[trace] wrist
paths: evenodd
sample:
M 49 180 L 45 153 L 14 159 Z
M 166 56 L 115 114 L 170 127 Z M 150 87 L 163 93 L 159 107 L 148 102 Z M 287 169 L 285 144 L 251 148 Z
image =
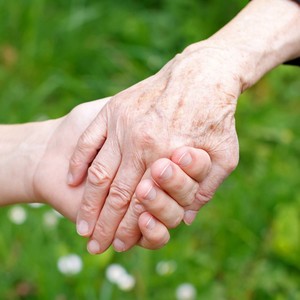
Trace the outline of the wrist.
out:
M 0 194 L 0 205 L 9 205 L 17 203 L 25 203 L 38 201 L 33 188 L 33 178 L 35 170 L 45 150 L 49 136 L 51 135 L 51 132 L 53 121 L 48 121 L 46 122 L 42 122 L 13 125 L 4 125 L 0 127 L 1 144 L 0 159 L 0 163 L 1 167 L 0 174 L 1 189 Z
M 244 82 L 242 81 L 243 67 L 242 60 L 237 49 L 231 48 L 211 40 L 211 38 L 203 41 L 190 45 L 183 51 L 182 55 L 191 60 L 195 69 L 199 69 L 195 72 L 205 72 L 205 77 L 211 82 L 217 82 L 220 87 L 226 84 L 226 89 L 230 90 L 231 98 L 235 98 L 237 100 L 243 90 Z
M 234 49 L 240 58 L 241 80 L 244 86 L 244 90 L 256 83 L 262 76 L 270 70 L 286 61 L 294 58 L 300 55 L 300 7 L 295 2 L 288 0 L 278 0 L 270 2 L 269 0 L 256 0 L 250 2 L 234 19 L 211 38 L 212 41 L 216 41 L 220 44 L 225 43 Z
M 300 8 L 298 4 L 289 0 L 277 0 L 272 3 L 268 0 L 255 0 L 250 3 L 230 22 L 206 41 L 195 44 L 189 47 L 194 49 L 201 48 L 204 42 L 207 47 L 218 49 L 227 56 L 227 60 L 222 63 L 227 65 L 231 63 L 231 67 L 237 75 L 241 84 L 241 91 L 243 91 L 257 82 L 265 73 L 284 62 L 300 56 Z

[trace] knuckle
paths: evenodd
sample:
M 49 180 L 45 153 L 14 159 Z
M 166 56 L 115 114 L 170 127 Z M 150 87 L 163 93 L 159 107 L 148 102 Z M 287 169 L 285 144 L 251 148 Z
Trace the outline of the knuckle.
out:
M 180 199 L 179 204 L 182 206 L 187 206 L 191 205 L 194 201 L 198 188 L 198 184 L 192 188 L 182 192 L 180 196 Z
M 109 183 L 111 180 L 111 176 L 108 171 L 106 165 L 105 167 L 102 163 L 96 162 L 94 162 L 88 170 L 88 182 L 93 185 L 97 186 L 104 183 Z
M 148 131 L 144 131 L 140 133 L 139 140 L 140 143 L 144 145 L 144 144 L 153 145 L 153 144 L 155 140 L 155 138 L 153 134 L 149 132 L 149 129 Z
M 181 201 L 180 202 L 181 205 L 183 206 L 187 206 L 191 205 L 194 201 L 195 197 L 195 194 L 192 198 L 191 195 L 185 195 L 187 196 L 183 196 Z
M 109 194 L 109 196 L 111 199 L 109 202 L 110 207 L 114 210 L 122 210 L 126 209 L 131 199 L 131 194 L 127 186 L 124 186 L 124 184 L 113 184 L 111 187 Z
M 94 205 L 96 204 L 92 201 L 85 201 L 81 204 L 80 209 L 80 213 L 86 215 L 87 215 L 90 219 L 92 215 L 93 216 L 98 215 L 99 209 L 99 205 Z
M 140 230 L 138 226 L 138 217 L 141 213 L 145 211 L 144 207 L 135 199 L 131 204 L 130 208 L 129 209 L 129 214 L 126 214 L 126 215 L 120 224 L 117 231 L 117 235 L 120 237 L 123 237 L 123 239 L 127 239 L 130 238 L 130 239 L 135 241 L 135 242 L 139 239 L 140 235 Z
M 238 160 L 236 159 L 231 159 L 226 166 L 225 169 L 228 173 L 232 173 L 236 168 L 238 164 Z
M 212 198 L 214 194 L 213 192 L 209 192 L 199 191 L 196 193 L 195 202 L 199 207 L 201 207 L 208 203 Z
M 104 226 L 106 225 L 101 222 L 97 222 L 94 229 L 93 238 L 101 242 L 101 245 L 105 244 L 109 238 L 112 240 L 111 231 L 109 226 Z
M 145 210 L 144 206 L 136 199 L 135 199 L 133 200 L 132 201 L 132 207 L 134 215 L 137 216 L 141 215 Z
M 128 222 L 122 222 L 119 226 L 117 233 L 117 237 L 118 236 L 128 241 L 129 238 L 137 240 L 140 236 L 140 232 L 139 232 L 137 223 L 134 223 L 135 226 L 133 226 Z
M 226 153 L 223 158 L 222 161 L 222 163 L 220 164 L 226 173 L 229 174 L 234 171 L 237 166 L 239 161 L 239 157 L 238 150 L 236 149 L 231 149 L 233 150 L 229 153 Z
M 135 143 L 138 145 L 142 145 L 144 148 L 145 146 L 145 145 L 152 148 L 154 145 L 156 141 L 157 136 L 153 131 L 150 125 L 148 124 L 140 124 L 140 125 L 136 127 L 133 129 L 133 133 L 135 137 Z
M 70 162 L 70 166 L 75 169 L 80 168 L 83 163 L 82 159 L 77 155 L 75 154 L 71 157 Z
M 169 221 L 168 228 L 173 229 L 171 228 L 176 228 L 181 222 L 184 216 L 184 211 L 182 210 L 181 214 L 175 219 L 173 218 Z

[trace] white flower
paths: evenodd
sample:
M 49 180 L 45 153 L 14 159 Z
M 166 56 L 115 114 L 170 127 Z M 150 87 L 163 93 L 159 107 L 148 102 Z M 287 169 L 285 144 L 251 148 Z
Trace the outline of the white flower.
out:
M 28 205 L 33 208 L 38 208 L 44 206 L 44 204 L 42 203 L 29 203 Z
M 120 277 L 118 282 L 117 283 L 118 286 L 120 290 L 127 291 L 129 291 L 133 289 L 135 285 L 135 279 L 134 277 L 130 275 L 125 273 Z
M 126 270 L 120 265 L 118 264 L 110 264 L 106 270 L 106 276 L 108 280 L 112 283 L 116 283 L 117 284 L 122 276 L 125 274 L 127 274 Z
M 160 261 L 156 266 L 156 272 L 160 275 L 162 276 L 171 274 L 176 270 L 177 266 L 176 262 L 174 261 Z
M 55 214 L 54 210 L 53 210 L 46 212 L 43 216 L 43 222 L 46 227 L 48 227 L 52 228 L 56 226 L 58 222 L 58 217 L 56 213 Z
M 60 272 L 66 275 L 74 275 L 79 273 L 80 272 L 81 272 L 83 265 L 81 257 L 75 254 L 71 254 L 64 256 L 60 257 L 58 261 L 57 266 Z
M 176 299 L 179 300 L 192 300 L 196 299 L 196 290 L 194 286 L 192 284 L 188 283 L 184 283 L 184 284 L 179 285 L 177 289 L 176 290 Z
M 18 225 L 22 224 L 26 221 L 27 217 L 27 215 L 26 211 L 23 207 L 19 206 L 13 206 L 9 211 L 8 215 L 11 222 Z
M 128 274 L 124 267 L 118 264 L 112 264 L 110 265 L 109 265 L 106 271 L 106 276 L 108 280 L 112 283 L 117 285 L 119 289 L 124 291 L 128 291 L 133 289 L 135 285 L 135 279 L 132 275 Z

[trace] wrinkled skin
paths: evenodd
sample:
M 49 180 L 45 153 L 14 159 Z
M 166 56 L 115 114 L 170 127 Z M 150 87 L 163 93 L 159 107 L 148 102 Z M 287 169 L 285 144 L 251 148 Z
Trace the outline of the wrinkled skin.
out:
M 90 123 L 105 104 L 108 101 L 104 99 L 80 105 L 75 108 L 66 116 L 58 119 L 43 122 L 38 126 L 43 128 L 43 136 L 47 137 L 44 143 L 44 149 L 38 162 L 34 173 L 33 180 L 34 200 L 44 202 L 49 204 L 65 216 L 74 221 L 76 220 L 77 212 L 79 208 L 84 189 L 84 183 L 74 188 L 67 185 L 66 176 L 68 169 L 68 162 L 76 145 L 78 139 Z
M 195 201 L 188 209 L 195 212 L 212 197 L 216 189 L 227 176 L 231 173 L 238 163 L 238 144 L 234 116 L 237 99 L 242 89 L 241 82 L 231 55 L 227 50 L 209 47 L 205 43 L 201 46 L 191 46 L 172 60 L 157 74 L 114 96 L 98 115 L 81 137 L 70 163 L 70 183 L 76 185 L 80 183 L 88 171 L 88 176 L 77 222 L 84 220 L 90 225 L 84 235 L 101 243 L 101 253 L 110 245 L 121 220 L 127 211 L 128 205 L 140 180 L 149 176 L 144 172 L 158 158 L 165 157 L 169 158 L 173 150 L 184 145 L 204 149 L 211 156 L 212 168 L 206 179 L 200 183 Z M 133 233 L 125 230 L 125 226 L 119 226 L 123 232 L 117 232 L 125 240 Z M 128 224 L 126 215 L 123 222 Z
M 33 192 L 30 200 L 41 201 L 48 204 L 73 221 L 75 221 L 82 197 L 84 189 L 84 182 L 80 185 L 76 187 L 70 187 L 66 181 L 66 176 L 68 168 L 69 160 L 75 148 L 77 142 L 80 136 L 101 109 L 110 99 L 104 99 L 83 104 L 76 107 L 66 116 L 62 118 L 39 123 L 32 123 L 35 128 L 33 130 L 34 136 L 33 140 L 41 146 L 35 155 L 32 166 L 33 170 L 32 188 Z M 197 186 L 197 182 L 203 179 L 210 168 L 210 161 L 208 156 L 204 151 L 186 148 L 182 148 L 174 152 L 174 157 L 175 161 L 182 151 L 190 153 L 192 160 L 190 164 L 180 167 L 169 160 L 157 161 L 152 170 L 154 177 L 160 185 L 161 189 L 155 184 L 158 197 L 152 200 L 150 205 L 144 198 L 143 184 L 138 191 L 142 202 L 146 208 L 142 214 L 136 215 L 136 224 L 139 239 L 133 243 L 149 249 L 156 249 L 162 247 L 169 239 L 169 233 L 165 224 L 167 220 L 180 217 L 183 209 L 180 205 L 181 198 L 189 198 L 191 202 L 194 197 L 193 192 Z M 159 174 L 166 163 L 172 167 L 174 171 L 172 176 L 167 180 L 162 180 L 155 173 Z M 170 208 L 166 211 L 161 211 L 160 207 L 166 205 Z M 173 195 L 174 187 L 178 187 L 180 189 Z M 152 180 L 148 180 L 148 184 L 153 185 Z M 168 193 L 172 194 L 173 198 L 169 197 Z M 194 177 L 197 181 L 194 180 L 190 177 Z

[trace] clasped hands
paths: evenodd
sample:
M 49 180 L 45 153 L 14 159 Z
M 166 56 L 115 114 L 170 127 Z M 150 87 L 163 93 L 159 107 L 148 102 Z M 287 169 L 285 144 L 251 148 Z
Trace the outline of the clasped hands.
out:
M 77 231 L 82 236 L 89 237 L 88 248 L 89 252 L 94 254 L 103 252 L 112 244 L 117 251 L 126 251 L 136 244 L 152 249 L 162 247 L 169 239 L 168 229 L 175 227 L 183 220 L 186 224 L 191 224 L 200 208 L 211 199 L 216 189 L 236 166 L 238 159 L 238 145 L 234 122 L 234 115 L 237 99 L 241 90 L 241 84 L 234 70 L 229 70 L 226 63 L 226 76 L 222 75 L 220 64 L 228 59 L 226 51 L 200 45 L 188 47 L 182 54 L 178 55 L 155 75 L 112 97 L 100 111 L 80 137 L 70 161 L 68 177 L 68 184 L 74 188 L 78 186 L 84 187 L 83 196 L 77 216 Z
M 268 1 L 252 1 L 229 23 L 207 40 L 191 45 L 169 62 L 156 74 L 109 99 L 82 104 L 65 117 L 33 126 L 37 133 L 30 138 L 27 146 L 32 144 L 30 139 L 38 139 L 35 156 L 29 153 L 28 157 L 33 163 L 26 164 L 26 169 L 35 169 L 26 175 L 26 182 L 31 182 L 29 174 L 34 173 L 32 188 L 25 189 L 26 199 L 42 199 L 76 222 L 78 234 L 89 238 L 88 249 L 91 253 L 102 253 L 112 244 L 117 251 L 124 251 L 136 244 L 152 249 L 159 248 L 169 240 L 168 228 L 176 227 L 182 220 L 188 224 L 192 223 L 199 209 L 210 200 L 220 184 L 231 173 L 238 163 L 238 144 L 234 116 L 239 95 L 256 82 L 269 70 L 286 61 L 299 57 L 299 6 L 293 1 L 279 1 L 270 6 Z M 264 21 L 267 10 L 269 21 Z M 22 190 L 30 185 L 20 185 Z M 285 10 L 285 18 L 280 17 Z

